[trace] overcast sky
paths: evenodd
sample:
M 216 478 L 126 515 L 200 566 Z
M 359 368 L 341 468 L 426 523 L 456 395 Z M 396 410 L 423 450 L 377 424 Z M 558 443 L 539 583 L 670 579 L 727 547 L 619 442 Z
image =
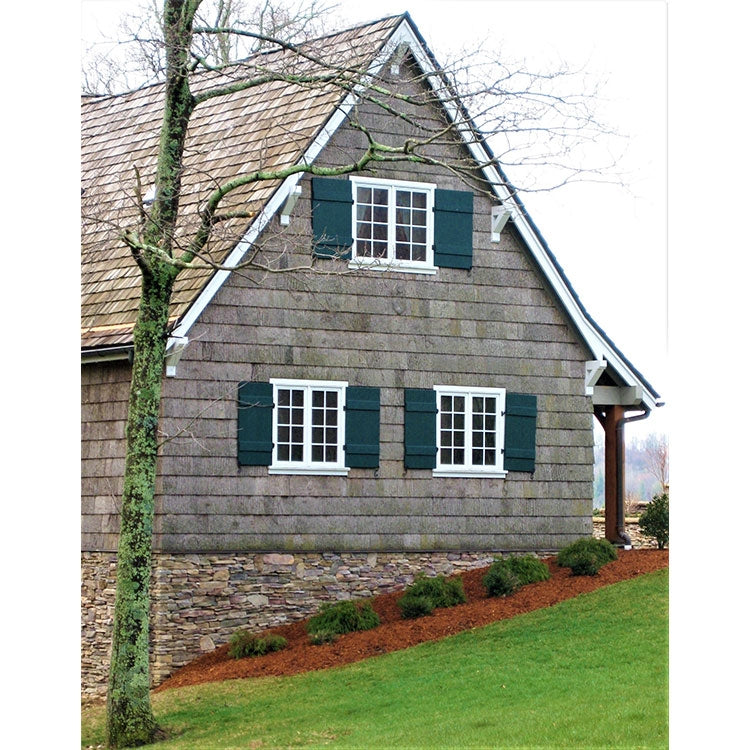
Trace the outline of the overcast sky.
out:
M 668 432 L 669 388 L 667 365 L 667 257 L 666 188 L 667 4 L 656 0 L 595 2 L 586 0 L 381 0 L 375 4 L 344 0 L 338 13 L 345 22 L 355 23 L 407 10 L 439 61 L 452 50 L 483 40 L 514 60 L 525 59 L 530 68 L 542 71 L 560 61 L 581 68 L 602 83 L 597 119 L 613 126 L 622 138 L 612 139 L 612 152 L 624 153 L 617 169 L 627 174 L 627 187 L 597 183 L 581 183 L 550 192 L 521 195 L 525 205 L 572 283 L 586 309 L 668 403 L 645 422 L 629 427 L 629 434 L 638 435 L 651 431 Z M 99 29 L 107 30 L 124 7 L 138 7 L 138 1 L 83 0 L 82 33 L 85 40 L 93 39 Z

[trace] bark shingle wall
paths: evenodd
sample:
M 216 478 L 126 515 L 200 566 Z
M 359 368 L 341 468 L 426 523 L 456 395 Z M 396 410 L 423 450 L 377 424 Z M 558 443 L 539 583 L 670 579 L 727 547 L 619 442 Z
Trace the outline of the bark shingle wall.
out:
M 543 285 L 511 229 L 498 245 L 489 243 L 490 202 L 477 195 L 474 265 L 471 271 L 440 269 L 435 277 L 387 271 L 324 277 L 268 276 L 260 288 L 241 276 L 231 277 L 196 324 L 174 380 L 165 381 L 165 430 L 173 435 L 198 415 L 188 432 L 168 443 L 162 465 L 157 536 L 158 547 L 168 551 L 317 550 L 556 549 L 591 530 L 592 416 L 583 388 L 586 353 Z M 352 469 L 348 477 L 271 476 L 265 468 L 237 466 L 237 384 L 247 380 L 265 381 L 275 377 L 334 380 L 381 388 L 381 458 L 379 470 Z M 537 462 L 535 474 L 511 473 L 504 479 L 433 478 L 431 471 L 403 470 L 404 388 L 440 385 L 497 386 L 538 396 Z M 303 180 L 303 192 L 290 228 L 298 247 L 309 248 L 309 181 Z M 443 187 L 462 187 L 436 174 L 431 176 Z M 345 262 L 324 260 L 331 268 L 347 268 Z
M 82 401 L 81 406 L 81 459 L 81 480 L 82 550 L 115 550 L 117 546 L 117 536 L 125 457 L 125 427 L 130 377 L 130 364 L 126 361 L 81 366 Z

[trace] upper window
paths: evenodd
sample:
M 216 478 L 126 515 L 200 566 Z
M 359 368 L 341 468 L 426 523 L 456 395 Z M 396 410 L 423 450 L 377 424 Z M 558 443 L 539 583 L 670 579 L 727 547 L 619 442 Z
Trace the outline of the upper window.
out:
M 436 386 L 437 404 L 437 457 L 435 474 L 458 475 L 487 475 L 504 476 L 503 460 L 505 396 L 505 389 L 495 388 L 478 389 L 458 387 Z
M 352 177 L 353 201 L 353 247 L 352 258 L 357 263 L 384 267 L 396 267 L 430 272 L 434 270 L 433 225 L 434 185 L 401 181 L 390 181 Z
M 288 473 L 346 473 L 344 458 L 344 398 L 346 383 L 331 381 L 308 381 L 272 380 L 274 401 L 273 420 L 274 447 L 271 469 Z

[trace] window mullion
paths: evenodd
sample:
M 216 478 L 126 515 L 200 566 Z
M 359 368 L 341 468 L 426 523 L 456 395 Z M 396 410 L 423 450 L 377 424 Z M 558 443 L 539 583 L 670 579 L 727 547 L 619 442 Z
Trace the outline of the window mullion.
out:
M 467 393 L 465 399 L 465 409 L 464 413 L 465 425 L 465 434 L 464 468 L 471 468 L 473 465 L 473 398 L 471 393 Z
M 312 390 L 310 386 L 305 386 L 304 391 L 304 399 L 303 404 L 304 408 L 303 425 L 303 463 L 308 466 L 312 464 Z

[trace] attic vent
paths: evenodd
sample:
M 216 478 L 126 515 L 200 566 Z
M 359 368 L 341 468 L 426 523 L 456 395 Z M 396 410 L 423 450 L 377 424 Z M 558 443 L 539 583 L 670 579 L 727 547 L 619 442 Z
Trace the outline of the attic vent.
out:
M 406 42 L 402 42 L 397 48 L 391 60 L 390 71 L 393 76 L 400 74 L 400 67 L 403 60 L 409 47 Z

